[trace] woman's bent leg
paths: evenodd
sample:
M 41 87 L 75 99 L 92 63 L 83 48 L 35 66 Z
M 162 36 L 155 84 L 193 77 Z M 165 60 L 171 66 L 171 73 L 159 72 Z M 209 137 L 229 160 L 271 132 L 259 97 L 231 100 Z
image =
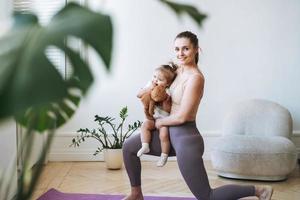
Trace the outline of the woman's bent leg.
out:
M 140 186 L 141 184 L 141 167 L 140 158 L 136 156 L 138 151 L 141 147 L 141 145 L 140 134 L 135 134 L 128 138 L 125 142 L 122 149 L 123 149 L 123 155 L 125 167 L 127 171 L 131 185 L 132 186 Z M 152 138 L 150 144 L 150 152 L 146 154 L 148 154 L 158 156 L 162 155 L 161 154 L 161 148 L 158 131 L 156 130 L 151 132 L 152 136 Z M 175 155 L 174 148 L 173 150 L 172 146 L 169 154 L 170 156 L 174 156 Z
M 200 134 L 196 135 L 196 133 L 190 134 L 193 131 L 190 127 L 186 129 L 182 126 L 177 126 L 175 127 L 171 127 L 169 128 L 171 143 L 174 148 L 176 152 L 178 165 L 182 175 L 189 188 L 196 198 L 200 200 L 209 200 L 210 196 L 211 190 L 206 172 L 203 162 L 202 158 L 204 147 L 202 138 Z M 188 132 L 188 134 L 185 133 Z
M 246 186 L 228 185 L 213 189 L 210 187 L 206 171 L 204 165 L 202 157 L 204 150 L 204 146 L 203 139 L 197 129 L 195 122 L 189 122 L 179 126 L 174 126 L 169 128 L 170 136 L 171 143 L 174 148 L 176 152 L 178 165 L 181 172 L 187 184 L 191 191 L 197 199 L 202 200 L 233 200 L 249 196 L 254 196 L 255 194 L 254 186 Z
M 239 199 L 245 197 L 251 196 L 255 196 L 255 187 L 253 186 L 247 186 L 228 184 L 230 185 L 227 185 L 221 186 L 212 190 L 211 199 L 216 200 L 228 200 Z
M 140 158 L 136 156 L 138 151 L 141 147 L 140 133 L 135 135 L 133 135 L 130 137 L 124 142 L 122 150 L 123 150 L 123 154 L 124 164 L 132 187 L 141 185 L 141 167 Z

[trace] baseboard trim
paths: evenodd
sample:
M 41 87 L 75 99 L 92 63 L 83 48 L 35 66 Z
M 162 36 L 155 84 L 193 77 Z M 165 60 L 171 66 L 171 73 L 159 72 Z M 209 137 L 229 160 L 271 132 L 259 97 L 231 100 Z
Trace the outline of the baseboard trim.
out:
M 50 150 L 49 157 L 49 161 L 61 161 L 59 162 L 68 161 L 103 161 L 104 159 L 102 152 L 95 156 L 92 154 L 94 153 L 93 151 L 89 151 L 81 150 L 78 149 L 78 151 L 70 152 L 64 152 L 63 150 L 59 152 L 60 151 L 51 152 Z
M 74 137 L 78 134 L 75 132 L 71 133 L 58 133 L 54 136 L 54 140 L 52 144 L 51 148 L 49 152 L 49 161 L 104 161 L 103 153 L 99 153 L 97 156 L 93 156 L 93 152 L 94 153 L 98 145 L 97 141 L 90 140 L 85 142 L 79 147 L 75 148 L 70 146 L 73 137 Z M 204 160 L 210 160 L 210 154 L 212 149 L 215 144 L 217 138 L 221 136 L 220 131 L 202 131 L 201 133 L 204 139 L 205 147 L 205 151 L 203 157 Z M 298 159 L 300 159 L 300 131 L 293 131 L 292 140 L 296 146 L 298 154 Z M 153 156 L 143 156 L 140 160 L 147 161 L 153 161 L 157 160 L 157 157 Z M 169 159 L 172 160 L 176 160 L 176 156 Z M 95 148 L 91 150 L 91 146 L 94 146 Z
M 292 137 L 300 137 L 300 130 L 294 130 L 293 133 Z
M 221 136 L 221 131 L 216 130 L 214 131 L 201 131 L 202 136 L 205 137 L 216 137 Z M 79 134 L 76 132 L 59 132 L 54 136 L 59 137 L 66 137 L 68 138 L 77 136 Z M 292 137 L 300 137 L 300 130 L 294 130 L 292 134 Z

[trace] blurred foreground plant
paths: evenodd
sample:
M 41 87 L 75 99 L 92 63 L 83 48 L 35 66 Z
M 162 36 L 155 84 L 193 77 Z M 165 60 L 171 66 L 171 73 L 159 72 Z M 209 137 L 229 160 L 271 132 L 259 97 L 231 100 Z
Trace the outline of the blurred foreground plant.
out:
M 16 199 L 24 200 L 29 198 L 32 193 L 37 180 L 42 169 L 42 164 L 45 160 L 45 156 L 50 145 L 56 128 L 64 124 L 74 113 L 79 103 L 81 97 L 86 94 L 93 81 L 93 77 L 91 73 L 89 65 L 80 57 L 79 53 L 75 51 L 66 45 L 65 41 L 67 36 L 72 36 L 80 39 L 94 48 L 97 53 L 101 56 L 107 69 L 109 69 L 111 59 L 113 30 L 111 20 L 109 16 L 93 12 L 74 3 L 71 3 L 67 5 L 55 15 L 47 26 L 41 26 L 38 22 L 37 17 L 33 14 L 15 14 L 15 25 L 10 32 L 0 39 L 0 119 L 9 116 L 14 116 L 19 123 L 26 127 L 25 137 L 22 146 L 18 148 L 17 156 L 24 156 L 24 163 L 22 163 L 22 169 L 18 175 L 18 190 Z M 68 79 L 64 79 L 45 55 L 46 47 L 53 46 L 63 51 L 69 60 L 73 69 L 73 72 Z M 30 176 L 25 175 L 28 164 L 28 159 L 32 153 L 32 144 L 35 131 L 44 132 L 48 132 L 46 145 L 40 155 L 37 167 Z M 1 199 L 6 199 L 10 191 L 10 184 L 2 182 L 8 178 L 1 178 L 1 183 L 0 195 Z
M 85 95 L 93 82 L 93 77 L 91 73 L 89 65 L 80 57 L 79 53 L 70 48 L 65 42 L 67 37 L 72 36 L 81 39 L 87 44 L 94 48 L 97 53 L 102 59 L 107 69 L 110 70 L 110 65 L 113 40 L 113 28 L 111 20 L 109 16 L 94 12 L 87 9 L 74 3 L 69 3 L 55 15 L 47 26 L 41 26 L 38 22 L 38 18 L 33 14 L 15 14 L 15 26 L 4 36 L 0 40 L 0 120 L 6 118 L 13 116 L 21 124 L 27 128 L 22 146 L 18 147 L 17 157 L 23 156 L 24 157 L 18 177 L 18 191 L 11 191 L 12 177 L 16 175 L 15 169 L 12 173 L 2 173 L 0 170 L 0 199 L 7 200 L 9 192 L 16 192 L 16 199 L 21 200 L 29 199 L 40 175 L 46 154 L 49 148 L 56 129 L 68 121 L 75 111 L 79 104 L 81 97 Z M 68 79 L 64 79 L 58 72 L 55 67 L 45 54 L 45 49 L 53 46 L 63 51 L 70 62 L 72 67 L 72 73 Z M 35 134 L 35 131 L 47 133 L 46 144 L 40 154 L 36 169 L 31 174 L 27 174 L 28 163 L 28 159 L 32 153 L 32 147 Z M 192 17 L 200 27 L 205 16 L 194 7 L 175 3 L 164 0 L 157 0 L 173 10 L 178 15 L 185 13 Z M 101 121 L 106 120 L 109 124 L 109 119 L 101 118 L 97 118 Z

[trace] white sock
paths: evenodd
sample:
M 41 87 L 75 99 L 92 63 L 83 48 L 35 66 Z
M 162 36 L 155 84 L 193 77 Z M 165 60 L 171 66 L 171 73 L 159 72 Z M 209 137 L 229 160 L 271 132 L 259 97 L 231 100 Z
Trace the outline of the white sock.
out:
M 168 155 L 169 154 L 162 153 L 161 154 L 160 158 L 156 164 L 157 167 L 161 167 L 165 165 L 167 163 Z
M 149 144 L 150 143 L 142 143 L 142 145 L 141 149 L 137 152 L 137 156 L 140 157 L 144 154 L 149 152 L 150 151 Z

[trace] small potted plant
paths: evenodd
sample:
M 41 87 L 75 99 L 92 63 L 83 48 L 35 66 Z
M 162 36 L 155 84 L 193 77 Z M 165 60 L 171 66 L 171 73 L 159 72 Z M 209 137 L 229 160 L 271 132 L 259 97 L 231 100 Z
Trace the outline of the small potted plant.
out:
M 81 133 L 72 139 L 72 144 L 69 146 L 79 147 L 82 142 L 86 141 L 87 138 L 93 138 L 100 142 L 100 146 L 97 149 L 94 154 L 95 155 L 103 151 L 104 153 L 104 160 L 108 169 L 118 169 L 122 168 L 123 159 L 122 152 L 122 147 L 125 140 L 129 137 L 141 126 L 141 122 L 139 120 L 133 123 L 134 124 L 129 124 L 125 131 L 124 126 L 125 121 L 128 116 L 128 110 L 126 106 L 120 110 L 119 116 L 121 119 L 120 123 L 114 123 L 115 118 L 107 117 L 101 117 L 95 114 L 95 119 L 94 121 L 98 123 L 99 127 L 96 129 L 81 128 L 76 132 Z

